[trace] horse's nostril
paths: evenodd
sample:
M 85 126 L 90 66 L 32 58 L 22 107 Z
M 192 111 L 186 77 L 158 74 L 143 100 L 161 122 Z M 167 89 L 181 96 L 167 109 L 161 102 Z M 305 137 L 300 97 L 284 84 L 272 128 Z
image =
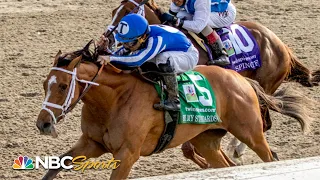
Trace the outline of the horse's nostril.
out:
M 52 123 L 44 123 L 43 128 L 43 129 L 47 129 L 50 128 L 51 124 Z

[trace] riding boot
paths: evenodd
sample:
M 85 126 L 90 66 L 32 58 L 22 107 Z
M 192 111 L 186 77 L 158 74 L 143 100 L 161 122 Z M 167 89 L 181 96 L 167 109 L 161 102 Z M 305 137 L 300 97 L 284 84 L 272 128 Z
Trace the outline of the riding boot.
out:
M 207 65 L 212 65 L 225 66 L 230 64 L 230 59 L 229 61 L 228 55 L 219 35 L 215 32 L 217 31 L 213 31 L 212 33 L 207 36 L 207 39 L 210 46 L 211 47 L 214 58 L 213 60 L 209 60 L 207 63 Z
M 165 73 L 168 73 L 163 76 L 165 84 L 166 84 L 167 94 L 168 92 L 167 99 L 162 103 L 154 104 L 154 108 L 158 110 L 177 111 L 181 110 L 180 109 L 180 102 L 178 94 L 178 83 L 176 78 L 176 74 L 174 72 L 174 68 L 170 65 L 170 61 L 166 61 L 168 62 L 165 64 L 159 64 L 158 66 L 161 71 Z

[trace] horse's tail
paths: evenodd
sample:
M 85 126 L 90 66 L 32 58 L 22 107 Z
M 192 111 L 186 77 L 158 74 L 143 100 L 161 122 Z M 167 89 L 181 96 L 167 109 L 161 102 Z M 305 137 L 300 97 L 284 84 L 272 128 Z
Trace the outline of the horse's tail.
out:
M 248 78 L 246 78 L 251 85 L 254 89 L 259 99 L 259 103 L 261 107 L 265 107 L 266 106 L 270 109 L 285 115 L 292 117 L 298 121 L 301 126 L 301 128 L 303 132 L 307 132 L 309 129 L 310 124 L 312 120 L 311 115 L 311 110 L 306 106 L 312 103 L 313 101 L 309 99 L 304 97 L 297 91 L 289 92 L 287 87 L 276 92 L 273 96 L 271 95 L 266 94 L 263 89 L 259 84 L 258 82 Z
M 293 53 L 291 49 L 286 45 L 285 45 L 287 52 L 288 52 L 291 59 L 291 70 L 289 74 L 288 75 L 287 80 L 292 81 L 296 81 L 303 85 L 303 86 L 310 87 L 315 86 L 313 85 L 318 85 L 318 82 L 320 82 L 320 70 L 316 71 L 312 73 L 311 72 L 307 67 L 302 64 L 299 60 Z

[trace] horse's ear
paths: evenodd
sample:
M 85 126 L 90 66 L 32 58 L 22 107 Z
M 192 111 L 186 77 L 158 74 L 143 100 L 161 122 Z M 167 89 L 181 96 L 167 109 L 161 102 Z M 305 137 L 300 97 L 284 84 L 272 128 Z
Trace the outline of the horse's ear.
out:
M 93 39 L 89 41 L 83 49 L 85 51 L 89 51 L 90 45 L 95 41 Z
M 72 60 L 68 66 L 68 68 L 67 69 L 71 71 L 76 67 L 80 65 L 78 64 L 80 64 L 82 59 L 82 55 L 81 55 L 77 57 Z
M 53 65 L 55 67 L 58 63 L 59 58 L 62 53 L 61 50 L 59 50 L 55 57 Z
M 83 56 L 84 56 L 83 58 L 88 60 L 89 59 L 93 59 L 91 58 L 95 57 L 96 53 L 96 45 L 93 39 L 89 41 L 83 49 Z

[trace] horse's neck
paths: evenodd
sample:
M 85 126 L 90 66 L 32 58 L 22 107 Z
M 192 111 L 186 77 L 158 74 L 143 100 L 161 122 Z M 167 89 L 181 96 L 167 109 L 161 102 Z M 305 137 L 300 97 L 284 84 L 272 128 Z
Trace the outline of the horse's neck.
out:
M 123 107 L 129 105 L 125 103 L 132 101 L 131 100 L 132 96 L 136 95 L 140 88 L 151 88 L 153 87 L 143 82 L 138 78 L 130 74 L 125 74 L 121 73 L 119 74 L 113 71 L 110 66 L 106 66 L 104 70 L 98 77 L 96 82 L 99 83 L 99 86 L 92 87 L 84 97 L 83 102 L 91 106 L 99 106 L 103 105 L 106 109 L 115 109 Z M 145 94 L 141 94 L 142 97 Z
M 150 24 L 161 24 L 161 22 L 159 16 L 160 16 L 162 12 L 161 9 L 158 8 L 153 1 L 151 3 L 147 3 L 146 5 L 145 12 L 145 16 L 149 23 Z

